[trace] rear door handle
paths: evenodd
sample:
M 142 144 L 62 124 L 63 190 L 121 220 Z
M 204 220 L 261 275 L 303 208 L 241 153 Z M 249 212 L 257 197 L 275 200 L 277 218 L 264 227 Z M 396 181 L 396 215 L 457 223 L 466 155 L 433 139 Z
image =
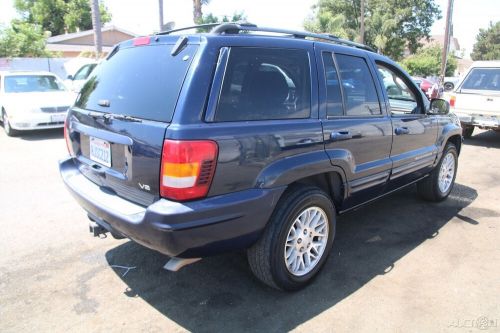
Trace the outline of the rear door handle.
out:
M 352 139 L 352 133 L 348 131 L 334 131 L 333 133 L 332 131 L 330 137 L 332 141 L 336 141 L 347 140 Z
M 408 127 L 397 127 L 395 130 L 395 134 L 397 135 L 401 135 L 408 134 L 410 133 L 410 129 L 409 131 Z

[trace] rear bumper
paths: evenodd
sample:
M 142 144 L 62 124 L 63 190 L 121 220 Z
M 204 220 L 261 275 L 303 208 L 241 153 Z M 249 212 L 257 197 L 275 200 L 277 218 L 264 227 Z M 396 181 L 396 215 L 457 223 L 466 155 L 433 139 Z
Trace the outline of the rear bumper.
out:
M 60 162 L 60 173 L 67 188 L 92 219 L 114 233 L 128 237 L 140 244 L 170 256 L 186 258 L 202 257 L 249 247 L 259 238 L 278 200 L 285 188 L 265 189 L 252 189 L 208 198 L 196 201 L 182 203 L 161 199 L 146 207 L 135 204 L 107 191 L 87 179 L 78 169 L 71 157 Z
M 455 113 L 458 117 L 462 125 L 472 126 L 476 126 L 482 128 L 489 129 L 493 129 L 500 128 L 500 117 L 493 115 L 485 115 L 472 113 L 460 112 Z

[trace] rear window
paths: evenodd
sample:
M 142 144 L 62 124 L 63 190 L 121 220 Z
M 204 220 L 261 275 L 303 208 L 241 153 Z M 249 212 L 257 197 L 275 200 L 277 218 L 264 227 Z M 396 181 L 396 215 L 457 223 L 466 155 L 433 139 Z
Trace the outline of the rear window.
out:
M 500 91 L 500 68 L 473 68 L 470 72 L 462 85 L 462 89 L 475 90 L 481 90 Z
M 197 49 L 197 45 L 189 45 L 174 57 L 170 53 L 173 45 L 157 45 L 127 48 L 120 50 L 108 60 L 103 62 L 92 72 L 82 90 L 75 104 L 78 108 L 130 116 L 145 119 L 159 121 L 171 121 L 180 90 L 190 64 Z

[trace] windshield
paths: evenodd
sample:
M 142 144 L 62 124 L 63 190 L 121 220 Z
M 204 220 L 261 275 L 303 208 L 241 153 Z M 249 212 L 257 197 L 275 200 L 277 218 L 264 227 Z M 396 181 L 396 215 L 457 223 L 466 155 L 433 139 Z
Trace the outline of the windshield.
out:
M 500 68 L 473 68 L 465 80 L 462 86 L 462 89 L 475 90 L 483 90 L 500 91 Z
M 171 121 L 176 103 L 185 77 L 198 45 L 188 45 L 176 56 L 171 55 L 172 45 L 161 45 L 135 47 L 127 48 L 120 50 L 109 59 L 103 62 L 92 71 L 77 100 L 75 106 L 83 109 L 123 115 L 144 119 L 159 121 Z
M 43 92 L 64 91 L 65 89 L 64 85 L 54 76 L 50 75 L 17 75 L 13 76 L 5 76 L 5 93 L 16 93 L 39 92 Z

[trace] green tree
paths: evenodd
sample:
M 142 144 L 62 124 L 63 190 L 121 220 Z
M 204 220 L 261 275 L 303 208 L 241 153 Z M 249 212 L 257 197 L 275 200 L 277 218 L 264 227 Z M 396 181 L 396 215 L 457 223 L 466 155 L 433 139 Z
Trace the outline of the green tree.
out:
M 411 52 L 415 52 L 420 46 L 419 41 L 422 37 L 428 37 L 431 27 L 435 20 L 441 17 L 439 9 L 433 0 L 365 0 L 365 43 L 370 46 L 395 59 L 400 59 L 406 46 Z M 360 0 L 319 0 L 315 8 L 315 16 L 305 21 L 305 29 L 310 29 L 315 32 L 336 34 L 340 37 L 346 37 L 353 40 L 359 38 L 360 16 Z
M 480 29 L 479 33 L 476 37 L 476 42 L 473 47 L 473 51 L 471 54 L 471 58 L 474 60 L 500 60 L 500 20 L 493 25 L 492 21 L 487 29 Z
M 14 6 L 25 22 L 40 25 L 44 31 L 50 31 L 52 35 L 59 35 L 68 32 L 75 32 L 78 30 L 87 30 L 92 29 L 91 11 L 89 1 L 87 0 L 14 0 Z M 103 25 L 111 20 L 111 16 L 104 5 L 100 4 L 101 21 Z
M 247 17 L 246 16 L 244 12 L 235 12 L 232 16 L 224 15 L 220 17 L 215 16 L 211 13 L 202 16 L 201 20 L 199 20 L 199 24 L 221 23 L 228 22 L 232 22 L 245 21 Z M 199 28 L 198 31 L 201 32 L 205 32 L 211 29 L 201 28 Z
M 10 27 L 0 29 L 0 57 L 47 57 L 51 55 L 45 48 L 45 37 L 40 26 L 20 21 L 13 21 Z
M 439 75 L 441 68 L 441 62 L 442 48 L 437 45 L 433 45 L 421 49 L 414 54 L 408 57 L 401 62 L 401 65 L 408 71 L 410 75 L 426 77 L 429 76 L 435 76 Z M 453 56 L 448 58 L 445 76 L 453 76 L 454 73 L 457 67 L 457 60 Z

